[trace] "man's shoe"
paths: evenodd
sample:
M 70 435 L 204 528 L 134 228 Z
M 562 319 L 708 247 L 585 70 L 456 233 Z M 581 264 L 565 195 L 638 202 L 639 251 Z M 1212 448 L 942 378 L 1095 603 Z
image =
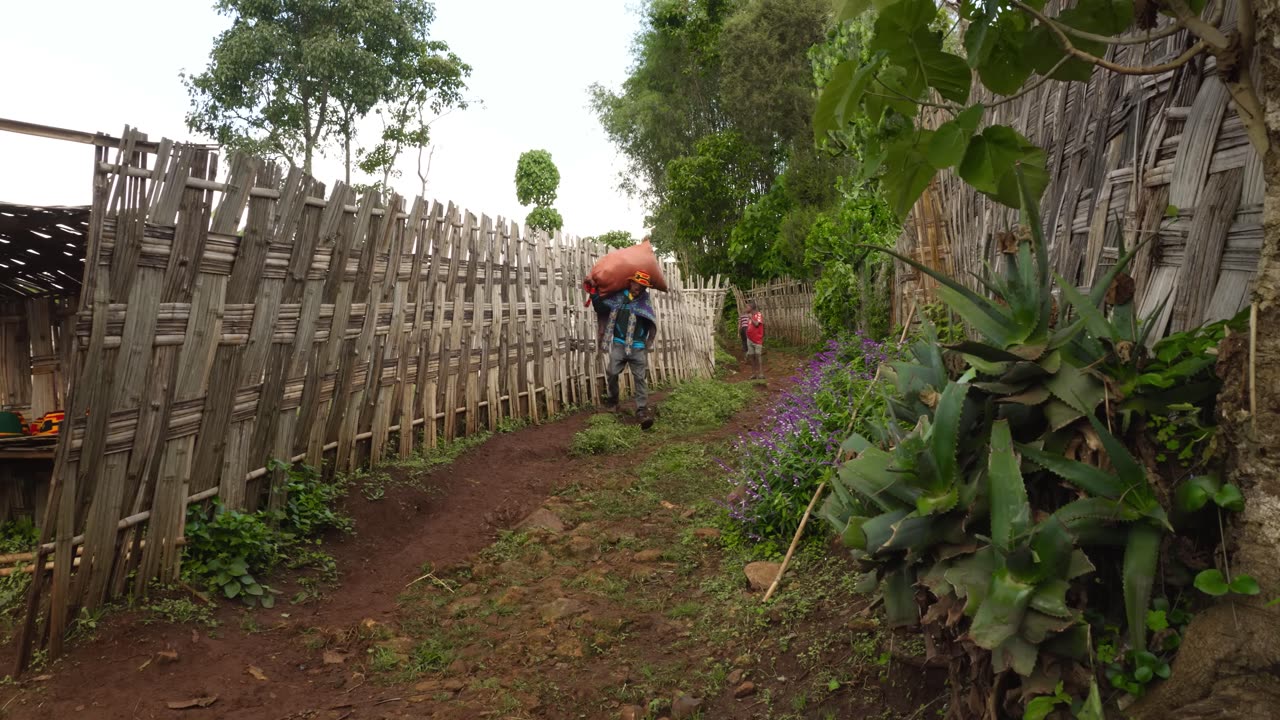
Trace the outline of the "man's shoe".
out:
M 603 402 L 603 407 L 605 411 L 610 412 L 616 412 L 618 408 L 618 400 L 616 399 L 605 398 Z
M 640 422 L 640 427 L 644 430 L 649 430 L 652 426 L 654 422 L 654 419 L 648 408 L 638 408 L 636 415 Z

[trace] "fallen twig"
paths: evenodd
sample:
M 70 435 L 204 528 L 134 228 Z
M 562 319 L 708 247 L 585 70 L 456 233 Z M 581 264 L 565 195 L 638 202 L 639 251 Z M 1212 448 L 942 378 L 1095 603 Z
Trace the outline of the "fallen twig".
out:
M 825 489 L 827 481 L 823 480 L 815 491 L 803 516 L 775 578 L 766 592 L 762 602 L 768 602 L 776 591 L 785 572 L 797 548 L 813 509 Z M 851 432 L 860 412 L 862 406 L 871 390 L 879 379 L 882 365 L 878 365 L 876 372 L 872 380 L 864 390 L 863 394 L 846 428 L 846 434 Z M 914 304 L 904 323 L 903 331 L 898 344 L 904 343 L 915 312 Z M 842 450 L 838 449 L 835 458 L 837 462 L 841 459 Z

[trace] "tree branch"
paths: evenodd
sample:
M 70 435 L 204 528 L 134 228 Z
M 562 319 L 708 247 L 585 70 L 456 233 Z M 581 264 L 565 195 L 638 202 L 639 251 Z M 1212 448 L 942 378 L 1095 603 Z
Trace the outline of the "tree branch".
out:
M 878 76 L 873 79 L 882 87 L 892 95 L 884 95 L 879 93 L 867 92 L 866 94 L 877 97 L 904 100 L 919 105 L 944 109 L 956 115 L 962 108 L 952 104 L 935 103 L 930 101 L 913 99 L 905 95 L 886 85 Z
M 1147 44 L 1152 41 L 1169 37 L 1187 28 L 1183 22 L 1179 21 L 1156 30 L 1149 30 L 1143 33 L 1118 36 L 1110 36 L 1100 35 L 1079 29 L 1061 22 L 1055 18 L 1049 18 L 1050 22 L 1067 34 L 1080 39 L 1112 45 L 1132 45 Z M 1220 3 L 1214 7 L 1213 11 L 1209 18 L 1204 21 L 1215 27 L 1221 19 L 1225 3 Z
M 1218 51 L 1225 50 L 1230 46 L 1230 41 L 1226 34 L 1194 13 L 1184 0 L 1167 0 L 1169 9 L 1173 10 L 1179 22 L 1189 30 Z
M 1013 4 L 1048 27 L 1058 40 L 1064 51 L 1070 56 L 1119 74 L 1130 75 L 1150 75 L 1161 74 L 1185 65 L 1196 56 L 1209 49 L 1210 41 L 1202 39 L 1173 61 L 1153 66 L 1131 66 L 1113 62 L 1093 55 L 1075 47 L 1062 29 L 1045 15 L 1020 0 L 1012 0 Z M 1196 18 L 1201 24 L 1205 21 Z
M 1065 64 L 1072 57 L 1069 55 L 1064 55 L 1054 66 L 1040 76 L 1036 81 L 1020 90 L 1015 94 L 1002 99 L 996 102 L 986 106 L 987 109 L 996 107 L 1014 101 L 1035 90 L 1049 80 L 1053 74 Z

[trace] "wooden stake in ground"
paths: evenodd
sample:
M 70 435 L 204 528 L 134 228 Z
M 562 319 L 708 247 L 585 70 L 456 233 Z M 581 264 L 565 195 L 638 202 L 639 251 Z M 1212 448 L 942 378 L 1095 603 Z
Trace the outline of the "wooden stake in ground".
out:
M 813 509 L 825 489 L 827 481 L 823 480 L 816 489 L 796 531 L 790 545 L 777 574 L 767 591 L 762 602 L 768 602 L 776 591 L 802 536 Z M 871 382 L 865 390 L 846 428 L 846 433 L 851 432 L 863 404 L 872 387 L 878 382 L 882 366 L 878 366 L 875 374 Z M 915 311 L 914 304 L 908 315 L 898 345 L 904 343 Z M 839 460 L 841 450 L 837 450 L 837 460 Z

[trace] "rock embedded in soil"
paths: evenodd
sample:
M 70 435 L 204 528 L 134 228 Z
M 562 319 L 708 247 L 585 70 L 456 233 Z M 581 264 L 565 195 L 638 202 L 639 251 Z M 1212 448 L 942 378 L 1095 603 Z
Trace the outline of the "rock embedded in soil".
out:
M 744 675 L 744 671 L 740 669 L 735 669 L 728 674 L 726 682 L 730 686 L 737 686 L 742 682 Z
M 519 530 L 530 531 L 540 530 L 556 534 L 564 532 L 566 527 L 562 519 L 554 513 L 546 508 L 538 508 L 517 526 Z
M 541 607 L 540 613 L 543 620 L 549 623 L 572 617 L 586 612 L 587 608 L 579 601 L 569 598 L 558 598 Z
M 754 683 L 747 681 L 738 685 L 734 691 L 734 697 L 740 699 L 748 697 L 755 694 L 756 690 Z
M 638 563 L 650 563 L 659 561 L 662 557 L 663 551 L 659 549 L 647 549 L 635 553 L 633 560 Z
M 781 567 L 780 563 L 761 561 L 748 564 L 743 570 L 752 589 L 758 591 L 764 591 L 773 583 Z
M 673 701 L 670 716 L 672 720 L 686 720 L 694 717 L 701 711 L 703 704 L 703 699 L 699 698 L 694 698 L 687 695 L 683 695 Z
M 646 716 L 645 708 L 635 705 L 628 705 L 621 707 L 619 715 L 620 720 L 643 720 Z
M 511 606 L 520 604 L 524 599 L 527 594 L 527 589 L 521 586 L 513 586 L 505 591 L 496 601 L 497 606 Z
M 595 543 L 590 538 L 579 535 L 575 535 L 569 540 L 568 549 L 571 555 L 580 557 L 588 555 L 594 551 L 596 547 Z
M 693 534 L 694 536 L 706 539 L 718 539 L 721 535 L 721 531 L 715 528 L 704 527 L 693 530 Z

